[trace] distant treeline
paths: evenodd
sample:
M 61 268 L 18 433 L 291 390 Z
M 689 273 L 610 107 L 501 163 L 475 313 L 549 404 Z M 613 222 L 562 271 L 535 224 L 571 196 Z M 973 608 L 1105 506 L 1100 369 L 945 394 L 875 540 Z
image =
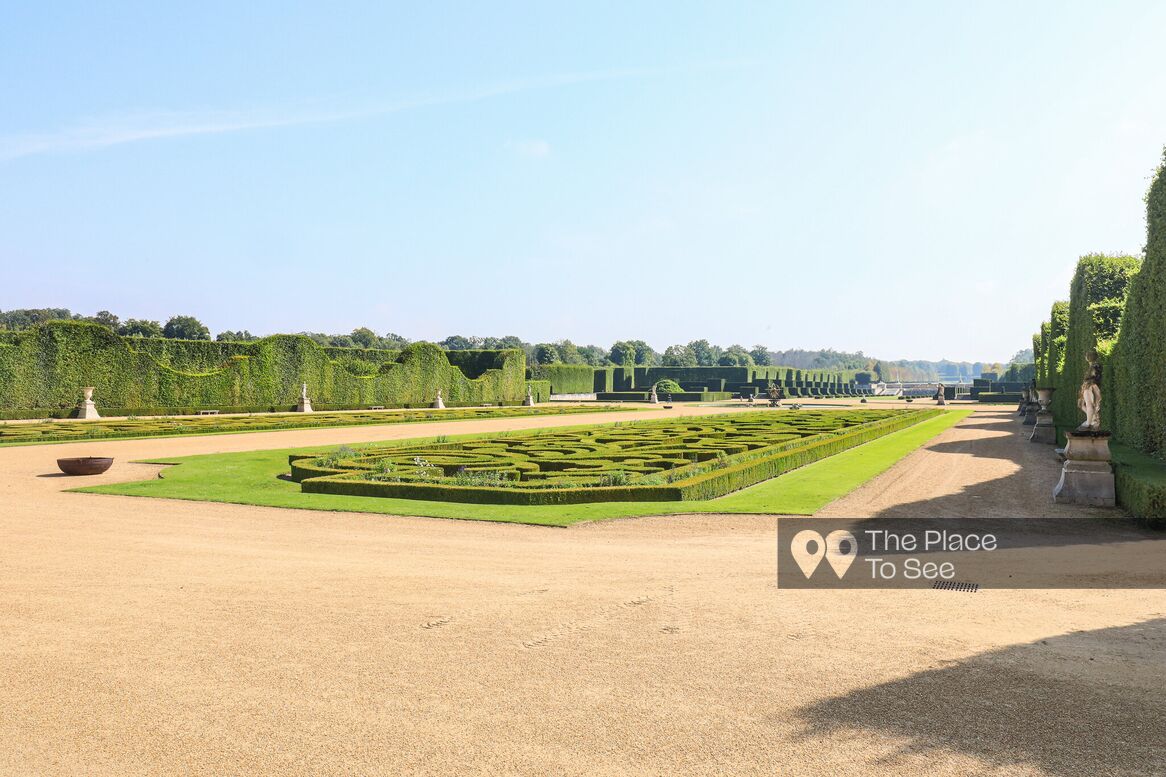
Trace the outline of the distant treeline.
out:
M 609 346 L 578 345 L 568 340 L 533 344 L 513 335 L 498 337 L 453 335 L 435 343 L 447 351 L 523 349 L 531 365 L 574 364 L 597 366 L 762 366 L 779 365 L 818 371 L 855 371 L 865 373 L 873 380 L 916 382 L 941 380 L 966 382 L 987 372 L 1019 374 L 1024 365 L 1033 362 L 1031 350 L 1017 353 L 1008 366 L 999 363 L 909 360 L 886 360 L 866 356 L 862 351 L 851 353 L 827 349 L 815 350 L 771 350 L 762 344 L 747 348 L 739 344 L 720 346 L 703 339 L 669 346 L 660 353 L 642 340 L 621 340 Z M 99 323 L 126 337 L 159 337 L 187 340 L 212 340 L 211 332 L 197 317 L 177 314 L 164 322 L 120 317 L 106 310 L 88 317 L 63 308 L 0 310 L 0 330 L 23 330 L 49 320 L 78 320 Z M 299 332 L 326 347 L 352 347 L 396 350 L 407 346 L 411 341 L 391 331 L 381 335 L 370 327 L 360 327 L 347 334 Z M 260 338 L 246 330 L 220 332 L 212 339 L 223 342 L 250 342 Z

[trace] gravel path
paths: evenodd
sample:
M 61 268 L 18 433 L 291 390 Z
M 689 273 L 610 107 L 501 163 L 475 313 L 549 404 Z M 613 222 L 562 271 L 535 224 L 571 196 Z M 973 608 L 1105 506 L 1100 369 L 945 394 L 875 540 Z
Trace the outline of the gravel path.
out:
M 565 529 L 265 508 L 63 493 L 78 481 L 52 475 L 55 457 L 111 452 L 120 461 L 101 481 L 149 477 L 155 468 L 128 459 L 599 421 L 593 416 L 305 431 L 0 449 L 0 774 L 928 774 L 1166 774 L 1166 594 L 1161 590 L 987 590 L 974 594 L 927 591 L 777 591 L 774 580 L 773 517 L 704 515 L 614 521 Z M 1112 512 L 1054 509 L 1047 497 L 1057 470 L 1047 447 L 1028 444 L 1007 412 L 987 408 L 823 512 L 838 515 L 1004 515 L 1094 527 L 1102 541 L 1152 544 Z

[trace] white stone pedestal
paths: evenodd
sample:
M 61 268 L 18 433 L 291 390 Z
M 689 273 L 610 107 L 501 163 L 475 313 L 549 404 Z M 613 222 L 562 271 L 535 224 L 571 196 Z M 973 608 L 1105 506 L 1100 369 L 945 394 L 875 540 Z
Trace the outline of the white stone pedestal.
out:
M 95 406 L 92 396 L 95 389 L 94 387 L 85 387 L 83 390 L 83 400 L 78 406 L 76 418 L 86 420 L 99 419 L 101 417 Z
M 312 407 L 311 400 L 303 397 L 297 405 L 296 412 L 305 413 L 310 413 L 314 412 Z
M 1116 501 L 1115 489 L 1109 447 L 1109 432 L 1071 432 L 1066 435 L 1068 440 L 1061 477 L 1053 492 L 1054 502 L 1062 504 L 1079 504 L 1092 506 L 1113 507 Z

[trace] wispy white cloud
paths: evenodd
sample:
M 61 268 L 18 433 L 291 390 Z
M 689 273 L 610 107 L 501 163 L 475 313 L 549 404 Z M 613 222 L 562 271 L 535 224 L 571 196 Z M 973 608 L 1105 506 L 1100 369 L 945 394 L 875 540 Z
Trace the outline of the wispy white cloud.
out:
M 0 162 L 42 154 L 81 151 L 150 140 L 358 120 L 427 107 L 475 102 L 525 92 L 589 83 L 651 78 L 694 72 L 749 67 L 760 63 L 744 60 L 705 63 L 686 67 L 617 69 L 558 74 L 499 82 L 461 91 L 437 92 L 399 101 L 330 110 L 277 108 L 237 111 L 163 112 L 143 112 L 84 120 L 73 127 L 41 133 L 0 136 Z M 529 156 L 545 156 L 551 149 L 544 141 L 524 141 Z
M 519 155 L 535 159 L 547 158 L 551 153 L 551 146 L 546 140 L 540 139 L 527 139 L 529 140 L 513 141 L 507 144 L 509 148 Z

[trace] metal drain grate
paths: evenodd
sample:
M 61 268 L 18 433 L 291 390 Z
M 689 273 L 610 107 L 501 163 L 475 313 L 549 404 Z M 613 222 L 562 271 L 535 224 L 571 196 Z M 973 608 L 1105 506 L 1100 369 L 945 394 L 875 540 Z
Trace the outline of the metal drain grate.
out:
M 979 589 L 979 584 L 973 583 L 940 580 L 936 580 L 933 584 L 932 588 L 936 590 L 943 590 L 965 592 L 977 592 Z

